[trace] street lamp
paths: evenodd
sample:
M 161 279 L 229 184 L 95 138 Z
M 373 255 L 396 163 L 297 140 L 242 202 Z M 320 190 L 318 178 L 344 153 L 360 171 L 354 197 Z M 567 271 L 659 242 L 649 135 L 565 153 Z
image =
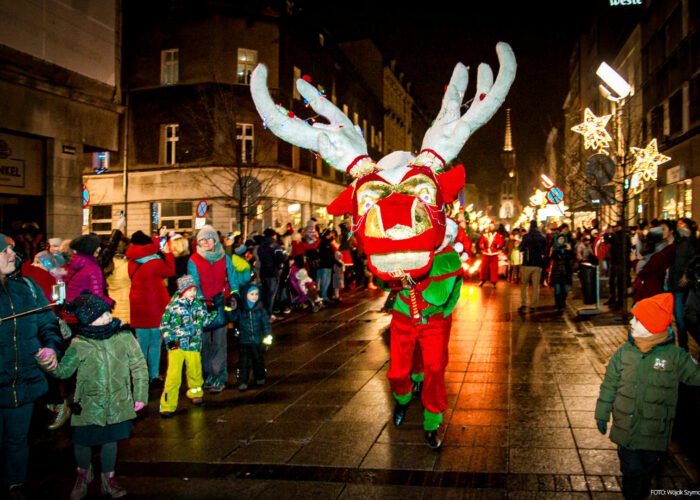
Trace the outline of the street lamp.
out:
M 628 192 L 629 183 L 628 179 L 626 146 L 622 144 L 624 137 L 621 130 L 622 122 L 621 118 L 623 106 L 627 103 L 626 98 L 631 95 L 632 89 L 628 82 L 606 63 L 602 62 L 598 68 L 596 73 L 606 85 L 599 85 L 602 95 L 607 99 L 617 104 L 616 117 L 617 124 L 616 128 L 617 144 L 616 155 L 622 169 L 622 200 L 620 214 L 620 218 L 622 222 L 621 236 L 622 273 L 616 277 L 623 282 L 617 284 L 618 290 L 622 291 L 620 299 L 622 304 L 623 322 L 627 318 L 627 277 L 629 272 L 628 265 L 627 216 Z

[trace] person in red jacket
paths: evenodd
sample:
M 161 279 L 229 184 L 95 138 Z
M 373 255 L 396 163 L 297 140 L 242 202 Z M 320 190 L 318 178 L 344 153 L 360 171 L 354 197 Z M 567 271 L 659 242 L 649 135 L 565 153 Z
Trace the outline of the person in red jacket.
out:
M 486 232 L 481 237 L 479 244 L 479 248 L 482 254 L 482 261 L 480 269 L 480 277 L 481 281 L 479 286 L 483 286 L 486 280 L 490 279 L 495 289 L 498 278 L 498 253 L 503 247 L 505 243 L 501 234 L 495 231 L 495 223 L 491 221 Z
M 129 298 L 130 302 L 130 324 L 135 330 L 137 339 L 147 363 L 150 383 L 158 379 L 162 339 L 159 327 L 164 311 L 170 300 L 164 279 L 175 275 L 175 263 L 173 254 L 164 249 L 165 253 L 159 252 L 159 241 L 157 237 L 152 239 L 142 232 L 137 230 L 131 237 L 131 244 L 124 255 L 129 261 L 127 270 L 131 283 Z

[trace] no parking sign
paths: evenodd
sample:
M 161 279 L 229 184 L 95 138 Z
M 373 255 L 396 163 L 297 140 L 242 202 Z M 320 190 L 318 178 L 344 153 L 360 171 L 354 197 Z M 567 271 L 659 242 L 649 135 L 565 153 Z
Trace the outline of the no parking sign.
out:
M 564 193 L 562 188 L 558 186 L 553 186 L 549 188 L 546 194 L 546 199 L 549 204 L 555 205 L 560 203 L 564 201 L 565 197 Z
M 90 200 L 90 196 L 89 191 L 86 185 L 84 184 L 83 183 L 82 190 L 82 208 L 84 208 L 88 207 Z
M 196 211 L 196 216 L 202 218 L 200 217 L 204 217 L 208 210 L 208 205 L 206 201 L 207 200 L 202 200 L 197 204 Z

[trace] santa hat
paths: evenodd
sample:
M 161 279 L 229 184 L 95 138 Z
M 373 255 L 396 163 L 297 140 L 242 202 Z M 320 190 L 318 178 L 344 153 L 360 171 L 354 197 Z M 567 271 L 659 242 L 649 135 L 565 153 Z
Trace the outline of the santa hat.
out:
M 663 293 L 641 300 L 636 303 L 631 312 L 644 327 L 647 330 L 652 334 L 657 334 L 666 331 L 672 320 L 674 301 L 672 293 Z

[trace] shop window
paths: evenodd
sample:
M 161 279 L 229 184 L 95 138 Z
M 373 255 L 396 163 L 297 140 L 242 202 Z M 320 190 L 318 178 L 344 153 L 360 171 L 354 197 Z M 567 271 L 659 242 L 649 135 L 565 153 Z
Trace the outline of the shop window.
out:
M 662 104 L 652 110 L 651 115 L 651 136 L 660 139 L 663 137 L 663 115 L 664 109 Z
M 93 205 L 91 209 L 91 231 L 98 234 L 105 233 L 110 233 L 112 230 L 112 205 Z
M 161 85 L 165 86 L 178 84 L 179 78 L 179 49 L 170 49 L 161 51 Z
M 236 143 L 239 156 L 241 163 L 252 163 L 254 160 L 254 147 L 253 124 L 245 123 L 236 123 Z
M 250 84 L 250 77 L 253 70 L 257 64 L 258 56 L 258 51 L 250 49 L 240 48 L 238 50 L 238 58 L 237 73 L 238 83 L 248 85 Z
M 173 230 L 184 229 L 192 229 L 193 225 L 193 221 L 194 213 L 192 201 L 177 202 L 179 201 L 173 201 L 169 202 L 160 202 L 159 225 Z
M 109 170 L 110 154 L 109 152 L 93 152 L 92 155 L 92 166 L 94 174 L 99 174 L 107 172 Z
M 295 66 L 294 66 L 293 70 L 293 74 L 292 89 L 293 99 L 300 100 L 301 100 L 301 95 L 298 90 L 296 86 L 296 81 L 302 77 L 301 70 L 301 69 Z
M 690 81 L 689 96 L 690 103 L 689 104 L 690 118 L 690 122 L 693 123 L 700 120 L 700 76 L 697 76 Z M 700 45 L 700 36 L 697 41 Z

